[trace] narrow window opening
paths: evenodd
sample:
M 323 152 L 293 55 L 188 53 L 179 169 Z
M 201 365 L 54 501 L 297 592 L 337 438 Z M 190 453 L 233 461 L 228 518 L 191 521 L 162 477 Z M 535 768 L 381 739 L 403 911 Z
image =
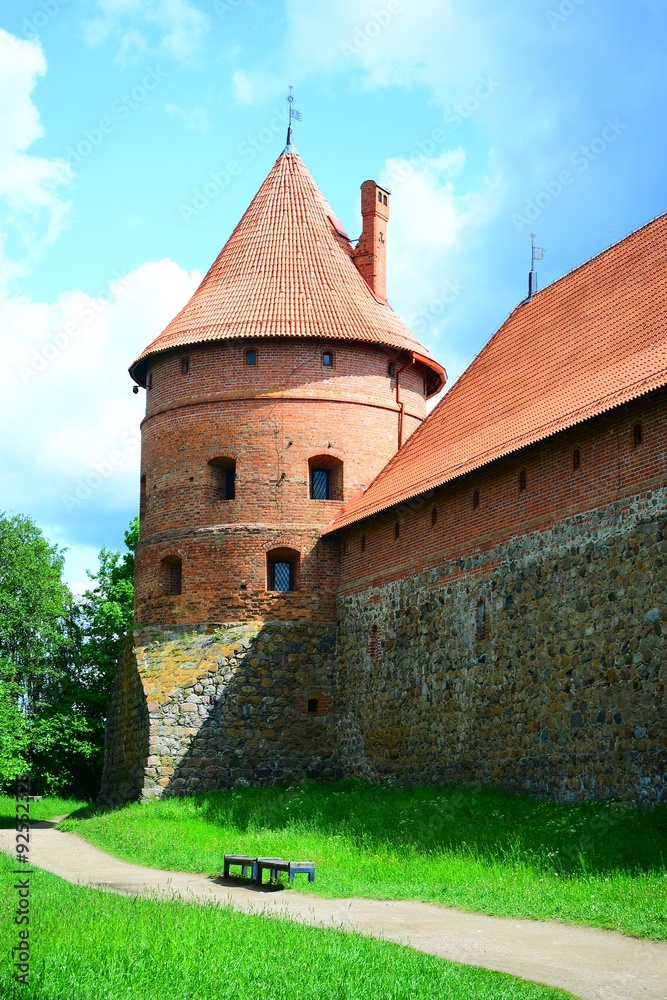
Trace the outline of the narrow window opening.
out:
M 209 460 L 210 479 L 209 484 L 211 498 L 213 502 L 222 501 L 230 501 L 236 499 L 236 463 L 233 458 L 223 457 L 218 457 Z
M 360 549 L 363 554 L 366 550 L 366 536 L 364 533 L 361 537 L 360 542 Z
M 142 520 L 145 516 L 147 508 L 147 487 L 146 476 L 142 475 L 140 479 L 140 509 L 139 513 L 140 519 L 140 527 Z
M 163 596 L 179 596 L 182 592 L 182 563 L 180 558 L 176 556 L 167 556 L 161 560 L 161 587 Z
M 323 367 L 328 368 L 333 368 L 333 353 L 329 351 L 325 351 L 322 355 L 322 363 Z
M 633 427 L 633 448 L 636 449 L 642 445 L 643 441 L 643 428 L 641 422 Z
M 526 490 L 527 484 L 527 474 L 525 470 L 521 470 L 519 474 L 519 491 L 522 492 Z
M 318 700 L 319 699 L 315 698 L 308 699 L 307 708 L 308 713 L 312 714 L 316 714 L 318 711 Z
M 153 373 L 149 371 L 147 378 L 147 389 L 151 391 L 153 384 Z
M 580 470 L 581 462 L 580 449 L 576 448 L 572 451 L 572 469 L 574 473 Z
M 190 369 L 190 362 L 189 358 L 183 358 L 181 362 L 181 368 L 182 374 L 187 375 Z
M 394 540 L 398 540 L 400 535 L 400 523 L 396 522 L 394 526 Z
M 438 511 L 437 507 L 433 507 L 431 511 L 431 525 L 434 526 L 436 525 L 438 518 Z
M 257 366 L 257 351 L 254 349 L 248 349 L 245 354 L 247 366 Z
M 378 200 L 381 204 L 382 202 L 382 195 L 381 191 L 378 190 Z
M 486 606 L 484 600 L 479 600 L 476 606 L 475 617 L 475 637 L 476 641 L 483 641 L 487 636 L 487 627 Z
M 368 654 L 372 662 L 379 662 L 382 658 L 382 640 L 381 631 L 377 623 L 373 623 L 370 627 L 367 648 Z
M 387 373 L 390 378 L 394 378 L 396 374 L 396 366 L 394 362 L 389 362 L 387 368 Z
M 480 498 L 479 491 L 475 490 L 473 493 L 472 502 L 473 509 L 478 509 L 480 502 Z
M 270 591 L 284 592 L 296 591 L 299 554 L 296 550 L 282 548 L 270 551 L 267 555 L 267 586 Z
M 309 458 L 309 495 L 311 500 L 343 500 L 343 462 L 329 454 L 325 454 Z
M 383 194 L 382 199 L 383 205 L 387 205 L 387 196 Z

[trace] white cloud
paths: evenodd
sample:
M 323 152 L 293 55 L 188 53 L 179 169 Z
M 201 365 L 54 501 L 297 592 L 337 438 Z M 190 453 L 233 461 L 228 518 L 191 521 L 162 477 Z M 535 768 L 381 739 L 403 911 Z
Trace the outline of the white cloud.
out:
M 390 299 L 405 318 L 413 331 L 426 345 L 437 350 L 437 343 L 449 323 L 453 309 L 461 295 L 470 291 L 470 262 L 462 250 L 473 241 L 473 233 L 489 223 L 498 212 L 502 195 L 502 185 L 498 179 L 484 178 L 476 188 L 467 186 L 464 170 L 466 153 L 460 147 L 429 158 L 418 152 L 410 159 L 394 158 L 387 160 L 380 181 L 392 191 L 391 217 L 388 229 L 388 287 Z
M 200 107 L 196 107 L 188 111 L 173 103 L 167 103 L 164 107 L 165 112 L 171 117 L 177 118 L 185 123 L 187 130 L 202 133 L 211 132 L 212 126 L 208 112 L 205 108 Z
M 0 404 L 1 426 L 21 428 L 20 435 L 5 435 L 0 446 L 0 493 L 5 508 L 33 515 L 52 540 L 71 547 L 75 578 L 84 556 L 89 559 L 90 538 L 99 538 L 99 520 L 118 512 L 126 512 L 128 519 L 138 503 L 139 429 L 145 398 L 132 392 L 127 366 L 183 306 L 203 276 L 198 272 L 189 273 L 167 258 L 159 262 L 146 263 L 110 285 L 108 292 L 95 298 L 79 290 L 62 293 L 54 303 L 33 302 L 24 296 L 0 296 L 0 344 L 5 374 Z
M 97 0 L 97 16 L 83 22 L 83 32 L 86 42 L 93 48 L 113 39 L 117 46 L 115 61 L 123 67 L 137 62 L 145 52 L 152 52 L 183 62 L 189 61 L 199 49 L 209 27 L 209 20 L 206 14 L 188 0 Z
M 256 97 L 256 88 L 248 74 L 240 70 L 236 70 L 233 74 L 231 79 L 234 95 L 239 102 L 245 105 L 249 105 L 253 103 Z
M 44 134 L 32 96 L 38 78 L 46 73 L 46 60 L 38 42 L 20 40 L 0 28 L 0 102 L 3 124 L 0 134 L 0 205 L 3 220 L 0 229 L 0 286 L 6 287 L 10 282 L 26 273 L 30 265 L 41 253 L 44 245 L 52 243 L 64 226 L 69 205 L 62 197 L 60 190 L 72 180 L 71 170 L 64 160 L 42 158 L 28 153 L 30 146 Z

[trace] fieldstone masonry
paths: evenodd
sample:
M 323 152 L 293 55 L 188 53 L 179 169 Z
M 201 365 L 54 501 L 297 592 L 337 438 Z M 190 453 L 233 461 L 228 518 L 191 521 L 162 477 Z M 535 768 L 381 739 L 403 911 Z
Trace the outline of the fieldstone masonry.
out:
M 338 713 L 347 719 L 341 764 L 344 773 L 402 782 L 485 782 L 569 801 L 614 796 L 639 802 L 655 802 L 665 798 L 667 639 L 667 492 L 663 489 L 560 522 L 548 530 L 514 538 L 491 550 L 339 599 Z M 480 613 L 485 615 L 484 638 L 478 638 Z
M 247 783 L 273 783 L 279 780 L 334 777 L 333 727 L 329 726 L 335 630 L 333 625 L 274 622 L 169 629 L 148 628 L 136 631 L 123 650 L 113 694 L 108 726 L 104 774 L 100 802 L 112 805 L 130 799 L 177 795 Z

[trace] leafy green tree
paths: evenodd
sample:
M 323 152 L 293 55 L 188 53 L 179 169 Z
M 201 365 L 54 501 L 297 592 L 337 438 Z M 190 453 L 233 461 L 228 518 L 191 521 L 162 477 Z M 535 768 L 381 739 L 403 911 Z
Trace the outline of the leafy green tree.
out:
M 73 597 L 62 579 L 63 552 L 47 541 L 40 530 L 30 518 L 20 515 L 9 516 L 0 514 L 0 784 L 7 785 L 17 773 L 26 770 L 29 760 L 30 725 L 48 701 L 50 691 L 62 679 L 68 639 L 64 625 L 73 612 Z

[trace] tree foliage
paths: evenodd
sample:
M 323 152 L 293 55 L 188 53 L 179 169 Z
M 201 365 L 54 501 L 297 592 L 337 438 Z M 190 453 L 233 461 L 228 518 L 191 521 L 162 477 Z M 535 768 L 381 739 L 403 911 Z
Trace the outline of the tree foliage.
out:
M 0 787 L 8 785 L 16 773 L 27 771 L 32 774 L 34 791 L 52 793 L 69 792 L 92 799 L 98 790 L 103 758 L 105 716 L 121 638 L 132 627 L 134 554 L 138 538 L 138 517 L 132 521 L 125 535 L 126 549 L 124 553 L 101 550 L 98 571 L 89 575 L 94 584 L 77 602 L 62 579 L 63 552 L 48 542 L 38 527 L 28 518 L 19 515 L 12 517 L 0 516 Z

